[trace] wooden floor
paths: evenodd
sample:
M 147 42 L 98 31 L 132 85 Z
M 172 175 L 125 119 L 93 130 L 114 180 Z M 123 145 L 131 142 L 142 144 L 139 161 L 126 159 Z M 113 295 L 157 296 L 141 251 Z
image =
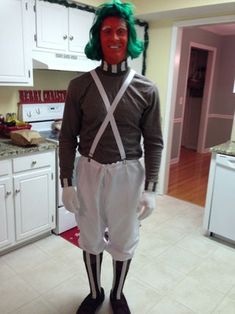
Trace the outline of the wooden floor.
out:
M 185 148 L 181 148 L 180 161 L 176 164 L 171 165 L 170 170 L 168 192 L 167 194 L 182 200 L 188 201 L 192 203 L 197 204 L 204 207 L 205 203 L 209 170 L 211 153 L 201 154 L 196 152 Z

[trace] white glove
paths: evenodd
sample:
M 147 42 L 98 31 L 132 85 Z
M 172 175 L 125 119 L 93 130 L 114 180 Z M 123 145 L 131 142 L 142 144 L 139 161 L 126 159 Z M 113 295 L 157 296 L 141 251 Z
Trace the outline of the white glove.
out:
M 62 191 L 62 201 L 66 209 L 71 212 L 76 214 L 78 212 L 80 205 L 78 198 L 77 193 L 74 187 L 72 186 L 68 186 L 70 187 L 64 187 Z
M 153 211 L 156 207 L 156 194 L 157 193 L 153 192 L 144 191 L 140 199 L 138 207 L 138 219 L 141 220 L 142 220 L 148 217 Z

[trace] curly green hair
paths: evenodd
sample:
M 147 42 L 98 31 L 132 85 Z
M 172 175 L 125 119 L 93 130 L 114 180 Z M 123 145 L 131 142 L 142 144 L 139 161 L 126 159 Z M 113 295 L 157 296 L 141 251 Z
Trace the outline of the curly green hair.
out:
M 100 40 L 100 28 L 102 23 L 105 18 L 112 16 L 121 18 L 125 21 L 128 29 L 128 37 L 127 56 L 129 56 L 133 59 L 138 57 L 144 49 L 144 43 L 139 39 L 137 37 L 135 26 L 135 21 L 133 11 L 133 5 L 130 3 L 123 3 L 118 0 L 113 0 L 113 1 L 105 3 L 98 7 L 96 11 L 95 17 L 93 25 L 90 30 L 90 38 L 85 48 L 85 53 L 88 58 L 94 60 L 101 60 L 103 56 L 102 51 Z

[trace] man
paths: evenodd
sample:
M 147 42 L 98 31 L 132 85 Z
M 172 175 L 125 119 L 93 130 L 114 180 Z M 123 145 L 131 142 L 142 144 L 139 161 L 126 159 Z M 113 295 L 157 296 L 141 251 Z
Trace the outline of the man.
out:
M 116 0 L 103 5 L 97 10 L 95 20 L 90 32 L 90 40 L 86 47 L 85 52 L 88 58 L 95 60 L 102 60 L 101 66 L 71 81 L 68 90 L 60 138 L 59 155 L 60 153 L 61 182 L 63 189 L 63 201 L 67 209 L 75 213 L 80 231 L 80 246 L 83 250 L 83 257 L 88 277 L 90 288 L 90 293 L 84 300 L 76 312 L 80 314 L 90 314 L 95 313 L 104 300 L 104 292 L 100 282 L 100 273 L 103 251 L 108 251 L 113 259 L 113 283 L 110 295 L 111 306 L 114 314 L 129 314 L 130 310 L 122 290 L 130 264 L 132 258 L 139 239 L 139 220 L 147 217 L 155 207 L 155 195 L 163 143 L 160 122 L 160 114 L 158 93 L 154 84 L 142 75 L 138 75 L 127 66 L 127 57 L 136 58 L 143 51 L 143 43 L 137 39 L 134 24 L 134 18 L 131 4 Z M 77 193 L 72 186 L 72 175 L 75 153 L 77 146 L 81 155 L 77 168 Z M 143 137 L 145 165 L 145 171 L 139 160 L 142 156 L 141 137 Z M 108 239 L 104 235 L 108 228 Z M 79 135 L 79 143 L 76 142 Z

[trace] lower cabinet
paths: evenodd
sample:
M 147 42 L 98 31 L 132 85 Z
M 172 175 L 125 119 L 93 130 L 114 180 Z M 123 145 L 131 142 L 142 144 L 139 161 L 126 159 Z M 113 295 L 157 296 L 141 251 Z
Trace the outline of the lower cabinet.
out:
M 13 193 L 12 187 L 11 168 L 11 160 L 5 160 L 0 162 L 0 250 L 2 248 L 11 246 L 14 243 L 15 239 L 14 228 L 15 230 L 14 217 L 14 210 L 12 193 Z
M 56 193 L 55 188 L 56 181 L 55 174 L 55 151 L 49 151 L 42 153 L 38 153 L 9 160 L 0 161 L 0 239 L 0 251 L 3 251 L 19 244 L 30 240 L 50 231 L 55 228 L 55 216 L 56 202 L 55 197 Z

